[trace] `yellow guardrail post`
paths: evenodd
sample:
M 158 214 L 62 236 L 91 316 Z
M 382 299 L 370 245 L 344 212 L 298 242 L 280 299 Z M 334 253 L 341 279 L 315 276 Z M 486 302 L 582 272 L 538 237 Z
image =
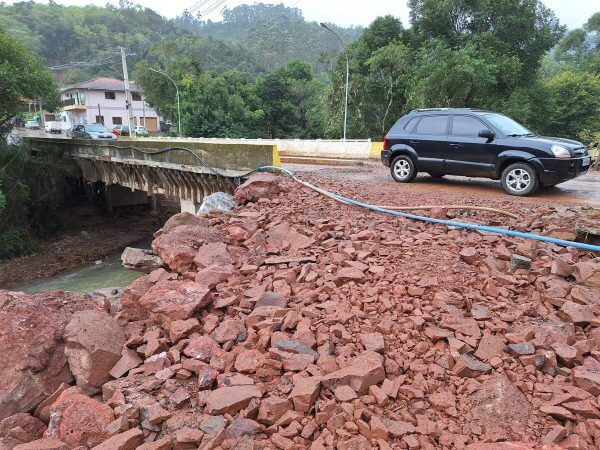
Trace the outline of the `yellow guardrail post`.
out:
M 381 153 L 383 149 L 383 142 L 374 142 L 376 141 L 372 142 L 370 154 L 370 159 L 380 159 Z
M 281 167 L 281 161 L 277 145 L 273 145 L 273 160 L 272 165 L 276 167 Z

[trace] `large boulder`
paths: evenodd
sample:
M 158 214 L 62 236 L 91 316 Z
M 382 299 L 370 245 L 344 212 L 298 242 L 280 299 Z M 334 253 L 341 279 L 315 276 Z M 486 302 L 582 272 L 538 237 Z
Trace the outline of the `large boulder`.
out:
M 65 354 L 68 360 L 71 371 L 75 377 L 78 385 L 90 394 L 98 392 L 104 383 L 111 379 L 109 373 L 112 368 L 121 359 L 121 351 L 126 341 L 124 330 L 120 327 L 115 318 L 104 312 L 92 310 L 76 312 L 65 329 L 65 339 L 66 345 Z
M 173 229 L 179 226 L 185 225 L 189 225 L 196 226 L 200 224 L 199 218 L 193 214 L 186 212 L 181 212 L 170 217 L 165 223 L 162 229 L 161 229 L 154 234 L 155 238 L 163 234 L 167 234 Z
M 194 313 L 200 310 L 212 302 L 212 295 L 209 289 L 201 286 L 192 281 L 163 281 L 158 283 L 151 288 L 140 298 L 139 302 L 140 306 L 146 310 L 153 321 L 163 326 L 168 329 L 171 322 L 178 320 L 186 320 L 192 317 Z
M 221 232 L 213 228 L 205 227 L 198 225 L 182 225 L 174 228 L 167 233 L 163 233 L 153 241 L 152 246 L 154 250 L 163 261 L 168 265 L 171 270 L 180 273 L 195 271 L 196 267 L 194 260 L 200 247 L 205 243 L 222 242 L 223 237 Z
M 110 437 L 105 429 L 114 419 L 114 412 L 109 406 L 77 392 L 72 388 L 63 392 L 52 406 L 48 428 L 44 436 L 58 439 L 67 444 L 71 448 L 82 446 L 88 448 L 96 446 Z
M 245 204 L 249 202 L 258 200 L 261 198 L 269 198 L 279 194 L 282 190 L 278 177 L 269 173 L 257 173 L 235 190 L 235 200 L 240 204 Z
M 69 382 L 73 379 L 64 352 L 64 331 L 74 312 L 99 308 L 89 297 L 79 294 L 56 291 L 30 296 L 23 293 L 0 291 L 0 346 L 2 350 L 3 362 L 0 366 L 0 420 L 19 412 L 27 412 L 34 408 L 48 396 L 52 394 L 63 382 Z
M 533 407 L 524 394 L 505 376 L 498 376 L 487 379 L 471 398 L 471 414 L 482 428 L 486 441 L 493 442 L 526 438 L 531 433 L 532 425 L 530 421 L 533 417 Z
M 152 250 L 127 247 L 123 252 L 121 256 L 122 263 L 125 268 L 145 273 L 149 273 L 160 268 L 165 267 L 164 261 L 153 252 Z

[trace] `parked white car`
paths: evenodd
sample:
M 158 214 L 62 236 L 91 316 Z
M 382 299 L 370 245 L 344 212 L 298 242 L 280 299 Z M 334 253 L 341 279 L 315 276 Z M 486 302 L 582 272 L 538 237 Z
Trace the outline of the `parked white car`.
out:
M 48 133 L 62 133 L 61 123 L 56 121 L 47 121 L 45 125 L 45 131 Z
M 148 131 L 145 126 L 135 126 L 135 134 L 138 136 L 148 136 Z
M 31 120 L 25 122 L 25 128 L 28 129 L 39 129 L 40 127 L 38 122 L 36 121 Z

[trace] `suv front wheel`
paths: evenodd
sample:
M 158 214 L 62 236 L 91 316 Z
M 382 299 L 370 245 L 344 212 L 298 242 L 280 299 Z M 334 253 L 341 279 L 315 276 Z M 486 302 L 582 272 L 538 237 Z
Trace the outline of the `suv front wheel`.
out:
M 539 186 L 539 180 L 535 169 L 530 165 L 526 163 L 515 163 L 508 166 L 502 173 L 501 182 L 504 189 L 508 194 L 518 196 L 526 196 L 536 191 Z
M 405 155 L 402 155 L 395 158 L 392 163 L 390 167 L 391 175 L 395 181 L 400 182 L 407 183 L 412 181 L 417 175 L 417 171 L 415 165 L 413 161 L 410 157 Z

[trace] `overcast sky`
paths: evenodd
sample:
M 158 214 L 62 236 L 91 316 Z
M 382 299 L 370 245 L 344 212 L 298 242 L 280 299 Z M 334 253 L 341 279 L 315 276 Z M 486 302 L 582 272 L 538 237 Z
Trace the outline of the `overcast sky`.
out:
M 346 26 L 353 25 L 367 25 L 378 16 L 389 14 L 400 17 L 405 25 L 408 23 L 408 13 L 407 0 L 281 0 L 277 1 L 267 0 L 261 0 L 265 3 L 281 3 L 300 8 L 308 20 L 326 21 Z M 591 15 L 600 10 L 600 0 L 544 0 L 545 4 L 555 11 L 561 22 L 571 28 L 577 28 L 584 24 Z M 180 14 L 184 9 L 189 8 L 200 0 L 134 0 L 134 2 L 151 8 L 168 17 L 174 17 Z M 76 5 L 112 3 L 117 4 L 118 0 L 56 0 L 56 3 L 68 5 Z M 226 0 L 225 5 L 230 8 L 245 3 L 257 3 L 257 1 L 247 0 Z M 220 20 L 219 10 L 215 10 L 207 17 L 212 20 Z M 215 0 L 207 0 L 209 5 Z M 8 0 L 9 4 L 16 0 Z

